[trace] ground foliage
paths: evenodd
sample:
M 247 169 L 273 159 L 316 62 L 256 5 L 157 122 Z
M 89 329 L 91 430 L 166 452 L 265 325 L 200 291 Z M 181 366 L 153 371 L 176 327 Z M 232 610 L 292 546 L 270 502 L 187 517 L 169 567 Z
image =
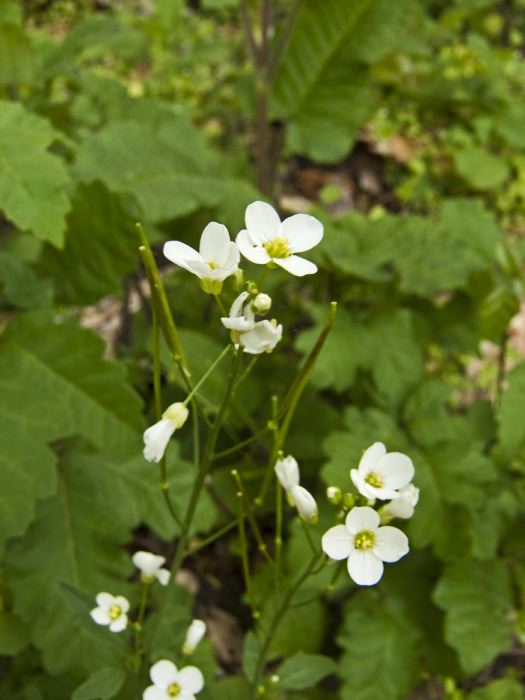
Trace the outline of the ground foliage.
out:
M 525 635 L 525 550 L 523 539 L 525 496 L 525 362 L 509 337 L 509 324 L 522 302 L 525 162 L 525 7 L 522 1 L 308 0 L 275 3 L 284 49 L 274 72 L 269 112 L 285 140 L 275 193 L 303 197 L 325 226 L 325 239 L 314 255 L 322 273 L 298 283 L 276 273 L 269 283 L 286 336 L 280 351 L 262 359 L 235 399 L 220 446 L 221 450 L 264 426 L 270 415 L 269 396 L 284 394 L 300 357 L 311 348 L 326 317 L 327 301 L 339 300 L 339 314 L 287 439 L 321 505 L 320 523 L 330 525 L 333 509 L 322 496 L 327 484 L 349 489 L 349 471 L 369 444 L 378 440 L 413 457 L 422 500 L 407 528 L 413 553 L 388 571 L 378 589 L 358 589 L 342 576 L 332 592 L 320 594 L 328 580 L 322 572 L 285 616 L 269 656 L 281 682 L 268 692 L 281 699 L 403 700 L 418 686 L 425 697 L 478 700 L 518 700 L 524 696 L 519 660 Z M 207 220 L 222 220 L 233 234 L 241 228 L 245 205 L 259 196 L 252 166 L 255 80 L 245 47 L 236 0 L 79 3 L 0 0 L 0 174 L 2 325 L 0 352 L 0 551 L 0 696 L 12 700 L 139 698 L 147 677 L 126 674 L 126 642 L 94 626 L 87 613 L 100 589 L 135 596 L 129 552 L 146 545 L 171 557 L 177 530 L 164 508 L 155 471 L 141 456 L 141 433 L 152 421 L 149 319 L 134 222 L 142 221 L 154 244 L 169 238 L 194 243 Z M 151 661 L 178 650 L 191 615 L 222 607 L 237 618 L 237 638 L 244 634 L 244 652 L 225 662 L 218 644 L 203 643 L 194 657 L 207 679 L 201 698 L 243 698 L 258 645 L 240 598 L 238 540 L 231 534 L 188 561 L 201 590 L 196 599 L 181 586 L 162 619 L 146 625 L 146 654 Z M 211 302 L 183 272 L 168 271 L 165 281 L 194 375 L 200 377 L 220 351 L 224 335 L 212 318 Z M 254 489 L 261 478 L 268 442 L 216 462 L 212 487 L 201 501 L 192 536 L 205 536 L 226 521 L 236 495 L 230 469 L 236 466 Z M 169 454 L 168 474 L 183 504 L 193 481 L 189 440 L 183 433 Z M 389 203 L 350 175 L 358 150 L 368 153 Z M 289 522 L 284 557 L 291 572 L 307 554 L 301 532 Z M 166 404 L 183 397 L 180 377 L 164 347 L 163 375 Z M 297 172 L 302 166 L 339 174 L 336 183 L 322 178 L 314 193 L 301 191 Z M 116 331 L 109 333 L 90 305 L 106 303 L 110 294 Z M 269 574 L 254 546 L 255 590 L 263 595 Z M 343 207 L 349 182 L 365 191 L 366 205 Z M 211 411 L 220 396 L 225 378 L 218 372 L 207 391 Z M 283 17 L 297 10 L 290 32 Z M 487 340 L 495 350 L 487 361 Z

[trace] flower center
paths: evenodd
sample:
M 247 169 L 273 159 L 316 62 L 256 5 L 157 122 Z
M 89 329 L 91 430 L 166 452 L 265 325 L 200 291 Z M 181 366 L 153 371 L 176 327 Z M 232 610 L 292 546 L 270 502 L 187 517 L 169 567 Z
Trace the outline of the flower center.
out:
M 208 263 L 210 270 L 215 270 L 219 268 L 219 265 L 212 260 L 209 260 Z
M 379 474 L 374 472 L 370 472 L 365 478 L 365 482 L 371 486 L 377 488 L 382 488 L 384 484 L 383 477 Z
M 374 532 L 370 531 L 361 531 L 355 535 L 354 540 L 354 545 L 357 550 L 366 550 L 371 549 L 374 545 L 375 540 L 375 536 Z
M 264 244 L 264 247 L 271 258 L 284 258 L 288 257 L 292 254 L 289 247 L 287 238 L 281 238 L 277 237 L 267 243 Z
M 169 697 L 176 697 L 180 694 L 181 690 L 180 686 L 176 683 L 171 683 L 167 689 L 167 693 Z
M 108 614 L 110 619 L 113 621 L 117 620 L 121 615 L 122 614 L 122 610 L 120 606 L 115 604 L 110 607 Z

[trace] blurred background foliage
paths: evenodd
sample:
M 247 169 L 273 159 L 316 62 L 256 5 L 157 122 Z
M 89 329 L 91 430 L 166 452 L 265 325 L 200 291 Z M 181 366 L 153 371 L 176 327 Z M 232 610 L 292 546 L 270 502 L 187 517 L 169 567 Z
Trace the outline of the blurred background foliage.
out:
M 295 455 L 321 505 L 321 527 L 331 525 L 334 510 L 322 496 L 327 484 L 349 489 L 349 471 L 365 448 L 377 439 L 412 456 L 422 500 L 407 528 L 413 553 L 388 571 L 377 589 L 358 589 L 342 577 L 332 592 L 288 611 L 272 650 L 273 667 L 299 651 L 337 658 L 338 670 L 312 689 L 273 689 L 273 698 L 365 700 L 522 700 L 525 650 L 525 315 L 522 308 L 525 228 L 525 1 L 489 0 L 275 0 L 266 63 L 253 67 L 245 27 L 261 42 L 258 3 L 233 0 L 0 0 L 0 427 L 0 553 L 0 697 L 10 700 L 138 698 L 147 680 L 120 677 L 125 643 L 94 627 L 86 613 L 94 594 L 103 589 L 134 596 L 128 552 L 147 547 L 171 557 L 177 529 L 164 511 L 155 470 L 141 457 L 141 433 L 153 417 L 147 286 L 138 260 L 135 221 L 142 220 L 154 247 L 171 238 L 194 244 L 209 219 L 225 222 L 233 236 L 242 227 L 245 204 L 259 197 L 273 198 L 283 212 L 308 211 L 324 221 L 326 235 L 314 255 L 321 274 L 297 281 L 277 272 L 268 278 L 276 315 L 286 326 L 280 350 L 262 359 L 237 396 L 220 449 L 262 428 L 270 414 L 269 395 L 283 396 L 304 353 L 312 347 L 333 298 L 341 302 L 338 317 L 291 430 L 286 449 Z M 148 622 L 146 648 L 152 658 L 175 653 L 193 613 L 207 620 L 211 635 L 195 655 L 208 680 L 202 699 L 244 697 L 243 671 L 250 676 L 249 613 L 242 602 L 238 538 L 231 534 L 187 560 L 181 585 L 166 617 Z M 190 276 L 166 266 L 158 257 L 194 375 L 203 374 L 226 340 L 212 305 Z M 195 524 L 195 541 L 230 519 L 236 497 L 229 469 L 239 468 L 250 488 L 258 486 L 269 446 L 263 441 L 217 461 Z M 182 504 L 191 489 L 190 445 L 183 432 L 169 455 L 170 479 Z M 178 375 L 165 349 L 164 403 L 184 397 Z M 290 571 L 306 555 L 301 533 L 290 524 L 285 551 Z M 224 378 L 218 373 L 209 384 L 210 410 L 219 399 Z M 268 573 L 253 547 L 258 590 L 264 592 Z M 108 667 L 115 673 L 105 687 L 97 673 Z M 271 537 L 272 512 L 269 505 L 264 535 Z

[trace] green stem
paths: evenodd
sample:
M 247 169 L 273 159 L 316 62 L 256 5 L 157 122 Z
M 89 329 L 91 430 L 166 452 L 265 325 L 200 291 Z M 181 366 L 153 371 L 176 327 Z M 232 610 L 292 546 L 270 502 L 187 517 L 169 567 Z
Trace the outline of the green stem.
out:
M 228 314 L 221 299 L 219 295 L 213 295 L 218 306 L 223 316 L 227 317 L 229 315 Z
M 256 700 L 258 693 L 258 688 L 260 680 L 265 664 L 268 651 L 279 624 L 288 609 L 295 594 L 314 569 L 321 555 L 319 552 L 312 559 L 305 569 L 296 579 L 282 600 L 275 612 L 264 639 L 261 645 L 255 672 L 252 684 L 252 690 L 251 694 L 252 700 Z
M 235 469 L 230 472 L 235 479 L 244 504 L 245 514 L 249 522 L 259 550 L 269 563 L 273 565 L 274 563 L 269 553 L 260 531 L 252 510 L 248 494 L 245 488 L 238 470 Z
M 229 345 L 224 348 L 220 354 L 204 374 L 200 379 L 194 386 L 184 401 L 184 405 L 187 405 L 193 398 L 197 392 L 206 380 L 215 369 L 222 360 L 227 353 L 232 349 L 232 345 Z
M 299 517 L 301 524 L 307 540 L 308 540 L 309 545 L 314 555 L 318 554 L 318 551 L 315 545 L 311 535 L 309 531 L 308 526 L 303 519 Z
M 137 672 L 140 668 L 140 664 L 142 653 L 141 639 L 142 631 L 142 626 L 147 605 L 149 590 L 149 584 L 144 582 L 142 584 L 138 615 L 136 620 L 134 623 L 134 661 Z
M 275 590 L 278 591 L 281 565 L 282 543 L 283 506 L 283 490 L 279 482 L 276 483 L 276 524 L 274 541 L 275 553 Z
M 249 604 L 253 617 L 257 619 L 258 615 L 255 601 L 249 564 L 248 557 L 248 545 L 244 521 L 246 516 L 244 509 L 244 498 L 243 493 L 239 491 L 237 494 L 239 506 L 239 510 L 238 519 L 237 518 L 241 548 L 241 558 L 244 581 Z
M 191 556 L 202 549 L 208 546 L 214 542 L 219 539 L 225 534 L 234 528 L 238 525 L 238 518 L 235 519 L 218 530 L 203 540 L 199 542 L 193 547 L 189 548 L 187 552 L 188 556 Z

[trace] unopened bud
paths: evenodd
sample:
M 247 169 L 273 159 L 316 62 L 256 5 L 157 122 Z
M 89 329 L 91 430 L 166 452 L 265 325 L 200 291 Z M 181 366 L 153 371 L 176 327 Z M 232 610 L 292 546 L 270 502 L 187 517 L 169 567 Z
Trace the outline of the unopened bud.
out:
M 340 503 L 343 495 L 341 490 L 339 487 L 331 486 L 327 488 L 326 494 L 328 499 L 331 503 L 336 504 L 336 505 Z
M 352 508 L 355 504 L 356 502 L 356 498 L 353 494 L 349 493 L 345 493 L 342 499 L 344 507 L 348 508 L 348 509 Z
M 177 430 L 182 427 L 186 421 L 189 415 L 189 411 L 185 404 L 181 402 L 177 402 L 170 405 L 163 413 L 163 417 L 173 422 Z
M 272 300 L 270 296 L 264 293 L 258 293 L 253 302 L 253 306 L 254 310 L 261 314 L 268 312 L 272 305 Z
M 187 631 L 183 647 L 183 652 L 186 656 L 192 654 L 199 644 L 204 636 L 206 631 L 206 625 L 204 621 L 199 619 L 194 619 L 191 623 Z

